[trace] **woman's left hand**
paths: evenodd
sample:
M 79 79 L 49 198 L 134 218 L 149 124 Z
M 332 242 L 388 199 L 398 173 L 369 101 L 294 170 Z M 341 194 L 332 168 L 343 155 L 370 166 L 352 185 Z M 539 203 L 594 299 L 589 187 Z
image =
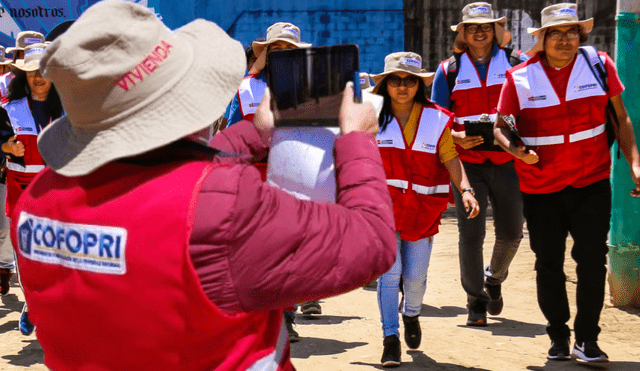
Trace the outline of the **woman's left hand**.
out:
M 476 217 L 479 213 L 480 210 L 479 205 L 477 201 L 473 195 L 469 192 L 464 192 L 462 195 L 462 199 L 465 209 L 465 211 L 469 214 L 467 218 L 470 219 Z

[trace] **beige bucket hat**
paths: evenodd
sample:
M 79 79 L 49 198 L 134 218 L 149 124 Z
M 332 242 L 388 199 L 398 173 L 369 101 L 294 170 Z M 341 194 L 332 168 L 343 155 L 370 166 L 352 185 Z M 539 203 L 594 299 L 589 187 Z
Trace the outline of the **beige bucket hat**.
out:
M 35 44 L 44 43 L 45 39 L 44 35 L 38 32 L 34 31 L 23 31 L 17 34 L 16 40 L 15 47 L 10 47 L 6 49 L 6 53 L 11 53 L 17 50 L 24 50 L 28 45 Z
M 475 24 L 494 23 L 495 35 L 497 42 L 500 47 L 503 47 L 511 41 L 511 32 L 505 29 L 506 21 L 506 17 L 494 18 L 491 4 L 484 2 L 475 2 L 467 5 L 462 10 L 462 22 L 451 26 L 451 30 L 458 32 L 457 36 L 454 43 L 454 52 L 460 52 L 464 51 L 458 46 L 466 44 L 464 34 L 465 24 Z
M 376 85 L 372 88 L 372 93 L 376 94 L 384 78 L 394 72 L 405 72 L 419 77 L 424 81 L 425 86 L 429 86 L 433 81 L 435 73 L 431 73 L 422 68 L 422 59 L 420 55 L 412 52 L 397 52 L 387 55 L 385 58 L 385 64 L 383 73 L 375 75 L 371 75 L 371 78 Z
M 2 46 L 0 46 L 0 65 L 8 65 L 12 63 L 12 60 L 10 59 L 6 59 L 5 56 L 5 48 Z
M 551 27 L 555 26 L 580 25 L 580 32 L 586 40 L 587 35 L 592 31 L 594 22 L 593 18 L 582 21 L 579 20 L 577 10 L 577 4 L 571 3 L 560 3 L 544 8 L 541 12 L 541 28 L 528 28 L 527 32 L 538 38 L 537 42 L 526 54 L 534 56 L 539 52 L 544 50 L 544 41 L 546 30 Z
M 10 65 L 18 69 L 26 72 L 30 72 L 39 70 L 40 62 L 42 58 L 47 45 L 43 43 L 39 43 L 28 45 L 25 49 L 25 54 L 24 59 L 19 59 L 15 62 Z
M 243 79 L 246 64 L 244 50 L 240 42 L 232 39 L 216 24 L 203 20 L 196 20 L 171 32 L 148 8 L 133 3 L 117 0 L 100 1 L 87 9 L 71 27 L 47 47 L 40 65 L 43 76 L 54 83 L 67 114 L 46 127 L 38 137 L 38 148 L 45 161 L 55 171 L 66 176 L 79 176 L 84 175 L 115 159 L 137 155 L 168 144 L 213 124 L 224 112 Z
M 361 91 L 371 92 L 373 90 L 373 86 L 371 84 L 370 77 L 368 73 L 364 72 L 360 72 L 359 75 L 359 82 Z
M 300 34 L 300 29 L 291 23 L 279 22 L 274 24 L 267 29 L 267 33 L 266 40 L 261 42 L 255 40 L 252 44 L 254 54 L 258 57 L 251 70 L 259 72 L 263 70 L 266 64 L 267 50 L 269 45 L 278 41 L 284 41 L 297 47 L 298 48 L 311 47 L 312 44 L 301 42 Z

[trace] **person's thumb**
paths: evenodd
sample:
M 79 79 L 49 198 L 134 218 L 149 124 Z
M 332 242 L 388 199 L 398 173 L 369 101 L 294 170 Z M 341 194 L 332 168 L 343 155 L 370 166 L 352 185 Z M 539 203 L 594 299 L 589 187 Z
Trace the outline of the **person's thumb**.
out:
M 350 102 L 353 102 L 354 98 L 354 93 L 353 82 L 349 81 L 346 84 L 345 89 L 343 95 L 342 105 L 343 107 Z
M 14 135 L 14 136 L 9 139 L 8 142 L 15 142 L 17 138 L 18 137 Z

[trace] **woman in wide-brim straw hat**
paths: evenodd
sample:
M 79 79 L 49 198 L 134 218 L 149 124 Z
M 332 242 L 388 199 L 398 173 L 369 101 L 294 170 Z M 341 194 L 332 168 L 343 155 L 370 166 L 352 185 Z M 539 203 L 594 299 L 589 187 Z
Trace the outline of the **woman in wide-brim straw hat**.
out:
M 508 126 L 502 119 L 497 122 L 494 134 L 501 146 L 516 158 L 515 166 L 519 179 L 531 248 L 535 254 L 536 281 L 539 306 L 547 321 L 546 331 L 552 341 L 546 358 L 554 360 L 576 359 L 581 362 L 607 362 L 609 357 L 598 346 L 599 320 L 605 295 L 607 242 L 611 215 L 611 159 L 608 139 L 616 139 L 629 164 L 633 186 L 630 196 L 640 198 L 640 161 L 633 127 L 621 95 L 624 89 L 614 63 L 608 55 L 586 45 L 582 53 L 579 46 L 593 27 L 593 19 L 579 20 L 576 3 L 562 3 L 543 8 L 541 15 L 541 27 L 528 30 L 538 37 L 538 42 L 529 52 L 535 57 L 507 72 L 507 80 L 503 87 L 497 109 L 502 114 L 517 117 L 517 127 L 523 143 L 513 143 L 510 139 Z M 577 311 L 573 325 L 575 344 L 571 350 L 571 331 L 568 322 L 571 316 L 567 295 L 564 268 L 566 238 L 570 232 L 574 242 L 571 254 L 577 266 Z M 606 71 L 606 83 L 602 80 L 597 67 Z M 611 137 L 607 132 L 610 124 L 612 129 Z M 607 115 L 613 120 L 607 124 Z
M 404 299 L 402 306 L 405 340 L 409 348 L 416 349 L 421 341 L 421 328 L 418 320 L 426 287 L 426 280 L 433 239 L 448 201 L 451 181 L 464 195 L 464 203 L 472 219 L 480 212 L 472 191 L 466 191 L 470 187 L 454 147 L 450 131 L 452 115 L 427 99 L 424 88 L 432 82 L 433 74 L 422 69 L 422 59 L 418 54 L 410 52 L 398 52 L 386 56 L 383 73 L 371 76 L 376 85 L 372 91 L 384 97 L 383 109 L 379 119 L 380 129 L 377 138 L 385 169 L 389 191 L 392 198 L 397 234 L 396 238 L 397 256 L 393 267 L 378 280 L 378 300 L 384 337 L 381 364 L 386 367 L 400 365 L 400 354 L 398 304 L 399 282 L 402 275 L 404 288 Z
M 487 326 L 487 314 L 496 315 L 501 314 L 504 304 L 501 292 L 502 283 L 506 280 L 509 266 L 517 251 L 522 237 L 522 204 L 512 156 L 503 152 L 474 148 L 485 142 L 481 135 L 467 136 L 464 121 L 477 121 L 483 113 L 489 115 L 492 122 L 496 117 L 492 109 L 497 106 L 500 92 L 505 80 L 507 70 L 529 58 L 525 54 L 503 47 L 511 40 L 510 32 L 504 29 L 506 17 L 496 18 L 491 4 L 484 2 L 474 2 L 462 8 L 462 22 L 450 28 L 458 33 L 454 47 L 454 55 L 442 62 L 436 72 L 431 94 L 432 101 L 453 112 L 455 116 L 452 132 L 454 142 L 482 210 L 492 203 L 497 234 L 490 261 L 485 267 L 482 251 L 485 237 L 486 213 L 482 212 L 477 219 L 468 219 L 461 203 L 461 194 L 453 189 L 460 234 L 459 250 L 461 266 L 462 285 L 467 295 L 467 305 L 468 313 L 466 326 Z

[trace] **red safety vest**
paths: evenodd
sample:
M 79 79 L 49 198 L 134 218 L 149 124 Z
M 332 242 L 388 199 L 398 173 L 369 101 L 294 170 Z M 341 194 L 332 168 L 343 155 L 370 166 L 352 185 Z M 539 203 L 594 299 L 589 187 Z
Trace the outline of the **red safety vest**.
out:
M 8 72 L 0 76 L 0 103 L 4 104 L 8 102 L 8 87 L 10 82 L 15 76 L 12 72 Z
M 24 165 L 13 162 L 9 157 L 7 161 L 7 189 L 6 212 L 9 217 L 18 199 L 32 180 L 45 166 L 37 146 L 37 138 L 38 134 L 43 128 L 38 125 L 33 118 L 27 98 L 25 98 L 7 103 L 5 108 L 10 119 L 13 130 L 16 136 L 16 140 L 24 143 L 25 151 L 23 158 L 25 167 Z
M 386 130 L 378 133 L 376 138 L 385 169 L 389 191 L 393 202 L 394 213 L 396 228 L 403 240 L 416 241 L 437 234 L 442 213 L 446 210 L 450 189 L 450 180 L 449 173 L 440 160 L 439 155 L 439 142 L 445 129 L 451 126 L 451 114 L 434 104 L 424 105 L 419 119 L 415 137 L 412 143 L 407 143 L 404 137 L 401 126 L 395 118 L 387 126 Z
M 513 78 L 521 111 L 517 126 L 525 144 L 532 147 L 539 156 L 539 162 L 534 165 L 528 165 L 521 161 L 516 161 L 515 165 L 520 181 L 520 187 L 523 192 L 536 194 L 556 192 L 568 186 L 583 187 L 600 180 L 609 178 L 611 162 L 605 129 L 605 111 L 608 99 L 606 92 L 599 85 L 583 56 L 578 54 L 567 85 L 566 98 L 559 99 L 541 63 L 539 55 L 512 71 Z
M 47 168 L 37 176 L 19 201 L 13 215 L 11 231 L 19 262 L 23 287 L 30 311 L 30 318 L 37 328 L 38 339 L 44 351 L 44 362 L 51 370 L 274 370 L 293 370 L 289 357 L 288 336 L 282 324 L 282 310 L 226 315 L 206 297 L 190 259 L 189 242 L 195 215 L 195 204 L 203 181 L 219 165 L 193 161 L 145 167 L 120 163 L 111 163 L 84 177 L 64 177 Z
M 500 49 L 497 54 L 490 60 L 486 78 L 484 82 L 480 77 L 476 67 L 470 59 L 466 52 L 461 54 L 455 86 L 451 94 L 451 110 L 455 115 L 455 122 L 452 130 L 465 132 L 464 121 L 477 121 L 483 113 L 490 114 L 494 123 L 496 119 L 496 109 L 501 89 L 506 77 L 506 71 L 512 67 L 509 62 L 509 57 L 504 50 Z M 512 156 L 505 152 L 479 151 L 469 150 L 456 145 L 461 161 L 476 164 L 482 163 L 489 159 L 495 164 L 500 165 L 512 160 Z M 449 60 L 442 62 L 442 67 L 446 76 Z

